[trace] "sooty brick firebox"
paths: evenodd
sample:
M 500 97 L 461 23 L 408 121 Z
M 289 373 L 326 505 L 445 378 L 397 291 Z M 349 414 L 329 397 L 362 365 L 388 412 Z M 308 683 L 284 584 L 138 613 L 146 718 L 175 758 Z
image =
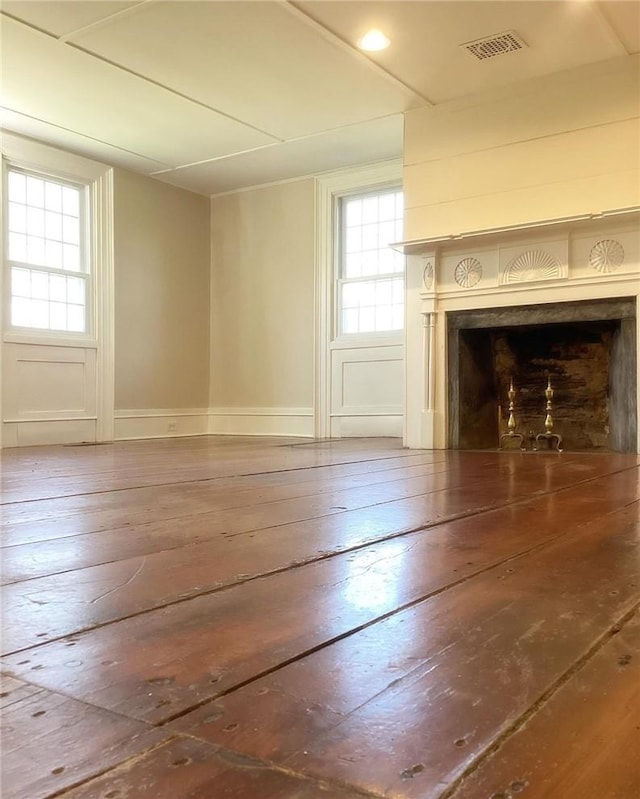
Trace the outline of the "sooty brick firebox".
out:
M 527 436 L 544 431 L 544 391 L 549 375 L 554 389 L 554 431 L 562 435 L 565 449 L 634 452 L 637 439 L 635 298 L 613 299 L 451 312 L 447 314 L 447 339 L 449 386 L 449 446 L 462 449 L 495 448 L 506 427 L 507 391 L 512 377 L 516 391 L 516 418 L 519 432 Z

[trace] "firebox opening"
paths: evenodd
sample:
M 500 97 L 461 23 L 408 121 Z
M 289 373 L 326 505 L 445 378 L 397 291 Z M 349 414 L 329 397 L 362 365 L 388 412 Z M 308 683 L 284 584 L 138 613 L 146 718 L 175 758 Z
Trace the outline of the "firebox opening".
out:
M 497 448 L 500 434 L 507 430 L 509 382 L 514 379 L 516 431 L 523 434 L 528 447 L 532 447 L 534 435 L 544 432 L 546 386 L 549 378 L 553 389 L 553 430 L 562 436 L 564 449 L 635 451 L 635 319 L 626 317 L 593 319 L 595 306 L 602 308 L 602 303 L 571 303 L 558 305 L 559 313 L 550 307 L 457 313 L 449 321 L 450 407 L 450 446 L 462 449 Z M 617 301 L 608 301 L 604 317 L 611 317 Z M 572 321 L 564 321 L 569 306 L 573 306 Z M 536 316 L 551 320 L 537 324 Z

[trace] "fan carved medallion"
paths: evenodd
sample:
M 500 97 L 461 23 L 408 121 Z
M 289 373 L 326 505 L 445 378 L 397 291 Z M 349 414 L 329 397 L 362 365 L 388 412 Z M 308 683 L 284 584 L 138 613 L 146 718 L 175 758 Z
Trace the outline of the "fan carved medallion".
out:
M 454 276 L 457 283 L 464 288 L 470 288 L 476 285 L 480 280 L 482 276 L 482 265 L 477 259 L 470 257 L 462 260 L 458 263 L 455 269 Z
M 597 242 L 591 250 L 589 257 L 589 264 L 597 271 L 603 273 L 609 273 L 615 270 L 623 263 L 625 255 L 623 247 L 618 241 L 611 239 L 604 239 Z

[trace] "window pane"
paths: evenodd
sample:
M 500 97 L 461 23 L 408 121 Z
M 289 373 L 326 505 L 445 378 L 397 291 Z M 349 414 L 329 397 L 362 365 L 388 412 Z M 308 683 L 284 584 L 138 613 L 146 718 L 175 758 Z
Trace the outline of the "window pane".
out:
M 395 219 L 396 215 L 396 194 L 388 194 L 380 197 L 379 204 L 380 221 L 390 221 Z
M 44 223 L 44 210 L 37 208 L 27 207 L 27 233 L 32 236 L 44 237 L 45 224 Z
M 396 227 L 394 222 L 382 222 L 378 227 L 378 246 L 381 248 L 386 248 L 396 240 Z
M 352 229 L 347 230 L 346 237 L 346 252 L 348 253 L 361 251 L 362 247 L 362 227 L 357 227 Z
M 404 307 L 401 305 L 394 305 L 392 309 L 392 329 L 396 330 L 404 328 Z
M 18 203 L 9 202 L 9 230 L 22 233 L 26 233 L 27 225 L 26 206 Z
M 395 271 L 395 266 L 396 262 L 395 255 L 398 255 L 394 251 L 387 247 L 386 247 L 381 250 L 379 254 L 380 272 L 381 274 L 388 273 Z
M 62 212 L 62 186 L 48 181 L 45 184 L 45 206 L 47 210 L 57 212 Z
M 43 238 L 32 236 L 27 236 L 27 256 L 26 260 L 30 263 L 36 265 L 45 265 L 45 243 Z
M 47 211 L 45 214 L 45 236 L 49 239 L 53 239 L 57 241 L 62 241 L 62 215 L 58 213 Z
M 13 172 L 9 172 L 8 179 L 8 191 L 9 199 L 21 203 L 26 203 L 26 177 L 21 174 Z
M 353 283 L 343 285 L 342 300 L 343 309 L 357 307 L 358 303 L 358 288 L 360 284 Z
M 69 302 L 84 305 L 85 299 L 85 281 L 81 278 L 67 277 L 67 298 Z
M 344 333 L 354 333 L 358 332 L 358 310 L 342 310 L 342 329 Z
M 49 297 L 49 275 L 46 273 L 33 271 L 31 274 L 31 297 L 37 299 L 42 299 L 47 300 Z
M 84 307 L 76 305 L 68 305 L 67 312 L 68 325 L 67 330 L 75 332 L 85 332 L 85 311 Z
M 47 240 L 45 244 L 45 258 L 46 266 L 59 269 L 63 268 L 62 244 L 57 241 L 51 241 Z
M 351 227 L 355 225 L 360 225 L 362 221 L 362 200 L 358 199 L 359 200 L 346 200 L 346 223 L 347 227 Z
M 362 250 L 368 250 L 377 249 L 378 245 L 378 226 L 374 224 L 367 224 L 362 229 Z
M 63 244 L 63 263 L 64 269 L 75 271 L 79 271 L 80 264 L 79 255 L 79 249 L 77 246 L 70 244 Z
M 375 331 L 382 331 L 392 329 L 392 321 L 391 306 L 379 306 L 376 310 Z
M 26 235 L 17 233 L 9 233 L 9 260 L 27 262 L 27 239 Z
M 49 296 L 52 301 L 66 302 L 67 298 L 67 278 L 60 275 L 50 275 L 49 292 Z
M 11 305 L 11 324 L 15 326 L 24 327 L 29 327 L 31 324 L 31 309 L 29 300 L 19 297 L 13 297 Z
M 77 189 L 65 186 L 62 189 L 63 213 L 69 215 L 79 217 L 79 190 Z
M 344 276 L 349 278 L 362 276 L 362 257 L 360 253 L 357 253 L 350 253 L 346 255 Z
M 383 304 L 389 306 L 392 302 L 392 284 L 388 281 L 381 281 L 376 284 L 376 304 L 379 305 Z
M 29 176 L 26 177 L 26 201 L 29 206 L 43 208 L 44 204 L 44 180 Z
M 11 270 L 11 292 L 14 297 L 21 297 L 28 298 L 30 295 L 30 274 L 29 270 L 14 267 Z
M 363 198 L 362 205 L 363 223 L 374 223 L 378 221 L 378 200 L 377 195 L 372 197 Z
M 62 240 L 66 243 L 79 244 L 79 222 L 78 218 L 64 215 L 62 218 L 62 229 L 63 233 Z
M 45 329 L 49 328 L 49 303 L 44 300 L 31 300 L 31 326 L 36 328 Z
M 372 276 L 378 274 L 378 253 L 374 251 L 370 253 L 365 253 L 362 260 L 362 272 L 363 276 Z
M 359 332 L 371 332 L 375 330 L 375 313 L 376 309 L 372 307 L 365 307 L 360 309 L 359 324 Z
M 63 330 L 67 330 L 67 307 L 66 303 L 56 302 L 50 302 L 50 320 L 49 325 L 51 329 Z

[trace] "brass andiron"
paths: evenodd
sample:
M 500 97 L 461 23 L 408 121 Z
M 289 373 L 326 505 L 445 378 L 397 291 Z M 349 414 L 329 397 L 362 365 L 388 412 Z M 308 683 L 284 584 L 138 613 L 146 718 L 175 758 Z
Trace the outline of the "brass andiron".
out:
M 500 436 L 499 449 L 503 449 L 503 439 L 510 440 L 519 439 L 520 443 L 520 448 L 523 452 L 525 449 L 523 435 L 515 432 L 516 424 L 514 413 L 515 408 L 514 403 L 516 393 L 513 386 L 513 380 L 511 377 L 509 392 L 508 390 L 509 405 L 508 409 L 509 413 L 507 425 L 509 431 Z
M 546 400 L 546 413 L 544 425 L 546 432 L 536 435 L 535 442 L 536 440 L 535 450 L 537 450 L 539 440 L 545 440 L 551 447 L 551 442 L 555 440 L 556 444 L 556 448 L 558 452 L 562 452 L 562 437 L 557 433 L 553 433 L 553 421 L 551 413 L 552 409 L 552 401 L 554 392 L 551 386 L 550 377 L 549 375 L 547 387 L 544 393 Z

